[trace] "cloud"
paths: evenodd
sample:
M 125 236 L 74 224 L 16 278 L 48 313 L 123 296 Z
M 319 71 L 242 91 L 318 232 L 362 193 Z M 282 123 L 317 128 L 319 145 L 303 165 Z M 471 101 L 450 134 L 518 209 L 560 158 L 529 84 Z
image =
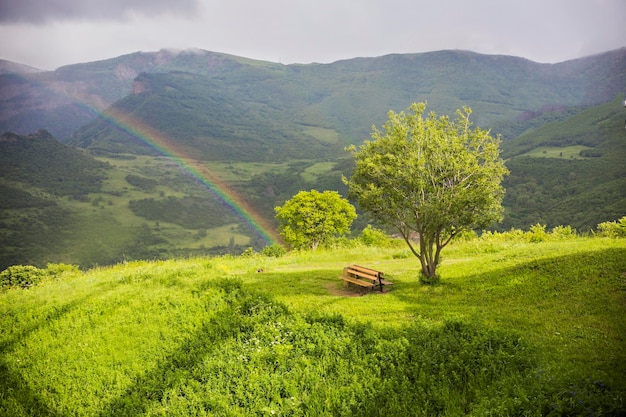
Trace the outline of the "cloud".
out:
M 104 0 L 1 0 L 0 5 L 0 24 L 21 23 L 39 24 L 54 21 L 81 20 L 123 20 L 134 14 L 153 16 L 164 14 L 191 15 L 198 10 L 198 0 Z
M 475 0 L 470 4 L 465 0 L 307 0 L 0 0 L 0 58 L 50 70 L 68 64 L 111 58 L 136 51 L 154 51 L 170 47 L 185 49 L 192 47 L 258 59 L 287 63 L 329 62 L 361 56 L 378 56 L 393 53 L 415 53 L 446 49 L 463 49 L 481 53 L 514 55 L 540 62 L 558 62 L 626 46 L 626 0 L 527 0 L 521 3 L 498 0 Z

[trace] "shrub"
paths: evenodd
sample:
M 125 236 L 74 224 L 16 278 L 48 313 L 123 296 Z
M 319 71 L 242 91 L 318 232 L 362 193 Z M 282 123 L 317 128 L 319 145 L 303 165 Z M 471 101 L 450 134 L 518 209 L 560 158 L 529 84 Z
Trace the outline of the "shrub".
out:
M 576 230 L 574 229 L 570 226 L 564 226 L 560 225 L 553 228 L 550 234 L 551 237 L 562 240 L 566 239 L 575 238 L 576 236 Z
M 474 230 L 463 230 L 463 231 L 456 235 L 454 238 L 455 241 L 466 242 L 476 239 L 478 235 L 477 234 Z
M 56 277 L 68 273 L 74 273 L 79 272 L 79 267 L 75 265 L 61 263 L 57 264 L 52 263 L 48 263 L 46 271 L 49 276 Z
M 344 236 L 339 237 L 334 237 L 327 240 L 322 246 L 326 249 L 344 249 L 355 248 L 359 246 L 359 241 L 355 239 L 351 239 Z
M 282 245 L 278 244 L 273 244 L 269 246 L 265 246 L 261 251 L 262 256 L 270 257 L 274 257 L 278 258 L 283 256 L 286 254 L 286 250 Z
M 626 215 L 617 221 L 611 222 L 605 222 L 598 224 L 599 235 L 602 236 L 614 238 L 621 238 L 626 237 Z
M 39 283 L 47 274 L 46 270 L 40 269 L 34 266 L 26 265 L 17 265 L 9 267 L 0 273 L 0 282 L 3 289 L 18 288 L 26 289 Z
M 367 246 L 380 247 L 387 247 L 391 246 L 391 238 L 383 231 L 379 229 L 375 228 L 368 224 L 366 228 L 362 230 L 359 238 L 363 244 Z
M 547 239 L 548 235 L 546 231 L 546 225 L 537 224 L 530 227 L 530 231 L 525 234 L 529 242 L 536 243 L 544 241 Z
M 251 258 L 255 256 L 256 254 L 253 247 L 249 247 L 243 251 L 240 255 L 240 257 L 245 258 Z
M 513 228 L 508 231 L 502 232 L 492 231 L 483 231 L 480 237 L 481 240 L 494 241 L 499 241 L 514 242 L 524 240 L 525 234 L 522 230 Z

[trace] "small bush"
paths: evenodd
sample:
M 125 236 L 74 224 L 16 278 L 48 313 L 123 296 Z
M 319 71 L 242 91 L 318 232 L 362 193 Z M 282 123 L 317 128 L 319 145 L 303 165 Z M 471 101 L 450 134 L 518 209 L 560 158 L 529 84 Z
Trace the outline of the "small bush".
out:
M 626 237 L 626 215 L 617 221 L 611 222 L 605 222 L 598 224 L 598 229 L 600 237 L 601 236 L 613 238 L 621 238 Z
M 513 228 L 508 231 L 502 232 L 493 231 L 495 232 L 483 231 L 480 237 L 481 240 L 489 241 L 508 242 L 515 242 L 524 240 L 525 234 L 522 230 Z
M 79 272 L 79 267 L 75 265 L 59 263 L 60 264 L 48 263 L 46 271 L 48 275 L 53 277 L 57 277 L 64 274 L 73 273 Z
M 363 244 L 367 246 L 382 247 L 386 247 L 390 245 L 390 239 L 385 232 L 379 229 L 375 228 L 368 224 L 366 228 L 362 230 L 359 238 Z
M 351 239 L 344 236 L 334 237 L 330 239 L 323 243 L 322 247 L 328 250 L 333 249 L 345 249 L 354 248 L 359 246 L 359 242 L 355 239 Z
M 286 249 L 282 246 L 279 244 L 273 244 L 269 246 L 265 246 L 261 251 L 261 255 L 268 257 L 274 257 L 278 258 L 284 256 L 286 253 Z
M 466 242 L 476 239 L 478 235 L 477 234 L 474 230 L 463 230 L 463 231 L 457 234 L 454 238 L 455 241 Z
M 18 288 L 26 289 L 39 283 L 47 274 L 46 270 L 40 269 L 34 266 L 26 265 L 17 265 L 9 267 L 0 273 L 0 282 L 3 289 Z
M 572 226 L 564 226 L 560 225 L 553 228 L 550 234 L 551 237 L 557 239 L 562 240 L 574 238 L 576 237 L 576 230 L 571 227 Z
M 546 231 L 546 225 L 537 224 L 530 227 L 530 231 L 525 234 L 529 242 L 536 243 L 544 241 L 547 239 L 548 235 Z
M 255 252 L 253 247 L 249 247 L 243 251 L 240 255 L 240 257 L 245 258 L 251 258 L 255 256 L 256 256 L 256 252 Z

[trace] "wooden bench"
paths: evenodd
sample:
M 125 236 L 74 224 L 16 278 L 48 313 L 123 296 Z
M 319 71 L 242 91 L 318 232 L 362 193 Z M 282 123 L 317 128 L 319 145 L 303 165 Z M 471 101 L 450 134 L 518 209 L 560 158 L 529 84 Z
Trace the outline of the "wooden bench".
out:
M 343 268 L 343 275 L 340 277 L 346 285 L 350 283 L 373 290 L 377 286 L 382 293 L 384 285 L 392 285 L 392 283 L 384 279 L 384 273 L 379 271 L 357 265 L 351 265 Z

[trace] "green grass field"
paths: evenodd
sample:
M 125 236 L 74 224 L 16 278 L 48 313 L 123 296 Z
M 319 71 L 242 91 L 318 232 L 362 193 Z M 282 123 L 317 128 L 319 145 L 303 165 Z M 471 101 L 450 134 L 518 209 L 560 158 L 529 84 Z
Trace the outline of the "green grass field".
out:
M 544 146 L 538 147 L 520 156 L 528 156 L 538 158 L 553 158 L 576 159 L 585 159 L 579 153 L 584 150 L 594 149 L 586 146 L 578 145 L 573 146 L 559 147 L 552 147 Z
M 85 271 L 71 270 L 25 290 L 11 288 L 0 293 L 0 416 L 253 415 L 366 415 L 370 416 L 455 415 L 623 415 L 626 411 L 626 240 L 582 237 L 531 243 L 523 239 L 505 239 L 495 236 L 456 243 L 444 250 L 440 285 L 426 286 L 418 283 L 419 263 L 404 247 L 386 248 L 364 247 L 291 253 L 279 258 L 259 256 L 200 258 L 151 262 L 139 261 Z M 353 262 L 383 271 L 393 284 L 388 292 L 363 294 L 341 284 L 341 268 Z

